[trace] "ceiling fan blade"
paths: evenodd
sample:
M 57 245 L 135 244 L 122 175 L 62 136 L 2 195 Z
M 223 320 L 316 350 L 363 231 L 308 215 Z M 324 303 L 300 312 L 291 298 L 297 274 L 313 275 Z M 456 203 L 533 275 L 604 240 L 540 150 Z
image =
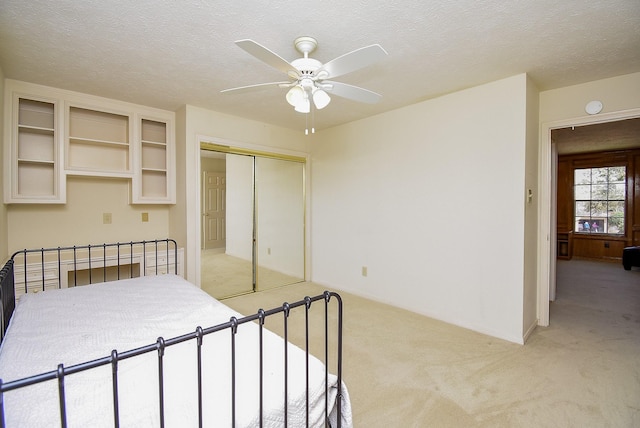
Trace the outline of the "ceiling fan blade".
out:
M 292 72 L 297 76 L 299 73 L 297 69 L 287 61 L 267 48 L 250 39 L 243 39 L 235 42 L 239 47 L 255 57 L 276 69 L 288 74 Z
M 372 104 L 379 102 L 382 97 L 381 95 L 372 91 L 359 87 L 339 82 L 329 81 L 324 80 L 320 85 L 317 85 L 330 94 L 349 99 L 354 101 Z
M 378 44 L 374 44 L 349 52 L 328 62 L 316 71 L 315 75 L 324 78 L 323 74 L 326 74 L 326 78 L 332 78 L 346 74 L 373 64 L 381 60 L 387 56 L 387 52 Z
M 280 82 L 273 82 L 257 84 L 245 86 L 226 89 L 221 91 L 221 93 L 232 92 L 246 92 L 258 89 L 266 88 L 271 86 L 288 87 L 292 85 L 292 82 L 286 81 Z

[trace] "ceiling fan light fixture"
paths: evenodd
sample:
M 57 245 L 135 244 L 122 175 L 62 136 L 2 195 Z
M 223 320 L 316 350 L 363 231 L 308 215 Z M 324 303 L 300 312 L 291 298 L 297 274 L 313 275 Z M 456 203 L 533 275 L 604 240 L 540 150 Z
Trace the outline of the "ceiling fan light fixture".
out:
M 292 106 L 297 107 L 304 100 L 305 96 L 305 91 L 299 85 L 295 85 L 287 92 L 286 97 L 287 102 Z
M 312 93 L 312 96 L 315 107 L 319 110 L 324 108 L 325 107 L 330 103 L 331 99 L 329 95 L 323 90 L 318 88 L 315 88 Z
M 310 101 L 308 98 L 304 98 L 295 106 L 294 107 L 295 111 L 302 113 L 309 113 L 310 111 Z

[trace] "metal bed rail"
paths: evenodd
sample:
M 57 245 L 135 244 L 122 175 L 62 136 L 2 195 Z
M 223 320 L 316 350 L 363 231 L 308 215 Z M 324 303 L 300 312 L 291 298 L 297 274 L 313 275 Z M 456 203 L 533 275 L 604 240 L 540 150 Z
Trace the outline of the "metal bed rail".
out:
M 40 283 L 40 288 L 44 292 L 48 280 L 56 281 L 58 289 L 63 286 L 62 265 L 65 264 L 73 274 L 73 286 L 78 285 L 78 266 L 85 266 L 88 273 L 88 284 L 107 281 L 108 268 L 115 268 L 116 274 L 115 280 L 119 280 L 123 274 L 121 267 L 128 267 L 128 278 L 135 277 L 134 266 L 139 259 L 141 261 L 140 275 L 145 275 L 148 268 L 155 269 L 154 274 L 158 274 L 160 268 L 164 267 L 168 273 L 172 263 L 170 255 L 173 255 L 173 273 L 178 274 L 178 250 L 176 241 L 172 239 L 147 240 L 49 248 L 17 250 L 11 257 L 14 263 L 14 272 L 19 269 L 24 283 L 24 293 L 29 292 L 29 284 Z M 52 267 L 57 273 L 57 278 L 47 278 L 46 271 Z M 147 257 L 149 251 L 154 255 L 154 264 L 150 266 Z M 161 256 L 166 256 L 164 263 L 159 263 Z M 101 271 L 102 275 L 95 276 L 95 270 Z M 36 275 L 33 275 L 36 267 Z
M 4 337 L 4 334 L 7 328 L 15 307 L 15 296 L 14 273 L 13 267 L 14 263 L 13 259 L 10 259 L 3 267 L 0 271 L 0 320 L 1 324 L 0 333 L 0 343 Z
M 324 300 L 324 353 L 325 377 L 324 400 L 325 405 L 324 414 L 326 426 L 329 426 L 329 356 L 329 302 L 334 298 L 337 303 L 336 311 L 337 319 L 335 362 L 337 369 L 337 388 L 336 404 L 337 426 L 341 427 L 342 411 L 341 404 L 344 396 L 342 380 L 342 344 L 343 316 L 342 299 L 337 293 L 326 291 L 322 294 L 292 303 L 285 303 L 281 306 L 268 310 L 261 309 L 255 314 L 240 318 L 232 317 L 228 322 L 207 328 L 197 327 L 194 332 L 167 339 L 159 337 L 155 343 L 123 352 L 113 350 L 111 354 L 102 358 L 66 367 L 62 363 L 54 370 L 29 377 L 4 383 L 0 378 L 0 427 L 5 428 L 5 394 L 17 389 L 52 380 L 57 380 L 61 427 L 67 428 L 67 408 L 65 392 L 65 381 L 66 377 L 102 366 L 112 365 L 113 417 L 113 427 L 120 427 L 119 411 L 118 362 L 152 352 L 157 352 L 159 396 L 157 409 L 162 428 L 164 425 L 165 410 L 163 357 L 167 348 L 177 344 L 192 340 L 196 342 L 198 403 L 199 426 L 203 427 L 202 365 L 202 347 L 203 337 L 215 333 L 226 331 L 230 333 L 231 347 L 231 404 L 232 426 L 236 426 L 236 393 L 235 389 L 236 369 L 236 352 L 235 341 L 239 325 L 256 321 L 259 327 L 259 401 L 260 427 L 263 427 L 263 332 L 265 320 L 278 314 L 283 314 L 284 330 L 284 401 L 283 405 L 284 427 L 288 426 L 288 374 L 288 345 L 289 316 L 292 309 L 304 307 L 305 313 L 306 392 L 306 426 L 309 427 L 309 360 L 310 356 L 309 341 L 309 313 L 313 302 Z

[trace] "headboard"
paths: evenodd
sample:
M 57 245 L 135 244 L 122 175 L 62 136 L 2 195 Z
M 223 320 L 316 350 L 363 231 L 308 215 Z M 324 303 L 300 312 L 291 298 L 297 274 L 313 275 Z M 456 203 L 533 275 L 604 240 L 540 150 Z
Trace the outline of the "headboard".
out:
M 172 239 L 148 240 L 33 249 L 26 249 L 15 252 L 0 271 L 1 328 L 0 337 L 1 341 L 8 326 L 17 300 L 26 293 L 71 287 L 135 277 L 171 273 L 179 274 L 178 250 L 176 241 Z

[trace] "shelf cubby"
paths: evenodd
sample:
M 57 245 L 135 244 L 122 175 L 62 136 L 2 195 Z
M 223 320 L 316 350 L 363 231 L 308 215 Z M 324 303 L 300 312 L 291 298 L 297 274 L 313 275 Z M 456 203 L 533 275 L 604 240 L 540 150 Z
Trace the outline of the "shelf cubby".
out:
M 57 115 L 57 103 L 53 101 L 46 101 L 37 97 L 31 98 L 17 93 L 12 96 L 14 101 L 13 120 L 13 131 L 11 141 L 11 182 L 5 197 L 5 202 L 22 202 L 47 203 L 62 202 L 59 177 L 60 169 L 58 152 Z
M 55 194 L 55 166 L 53 162 L 47 163 L 19 161 L 17 171 L 18 176 L 17 189 L 19 195 L 23 197 L 50 197 Z
M 140 142 L 137 178 L 134 175 L 133 190 L 134 188 L 133 198 L 135 203 L 143 203 L 172 202 L 169 184 L 170 176 L 169 161 L 171 157 L 168 141 L 168 125 L 166 121 L 158 121 L 140 117 Z
M 77 107 L 69 107 L 66 166 L 67 172 L 85 175 L 98 175 L 113 174 L 126 176 L 131 174 L 131 148 L 129 134 L 129 115 L 125 115 Z

